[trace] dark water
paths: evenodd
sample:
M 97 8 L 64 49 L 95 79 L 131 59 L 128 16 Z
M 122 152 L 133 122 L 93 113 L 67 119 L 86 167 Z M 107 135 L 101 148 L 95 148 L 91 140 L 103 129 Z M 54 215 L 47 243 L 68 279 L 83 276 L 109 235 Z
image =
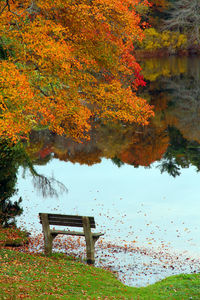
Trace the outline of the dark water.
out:
M 200 251 L 200 176 L 199 172 L 200 168 L 200 58 L 196 57 L 186 58 L 178 58 L 172 57 L 165 59 L 152 59 L 141 62 L 145 79 L 147 83 L 145 87 L 138 92 L 154 106 L 155 116 L 147 127 L 128 126 L 112 124 L 105 125 L 100 122 L 93 127 L 90 142 L 78 144 L 69 139 L 57 136 L 47 131 L 33 132 L 30 143 L 27 147 L 27 151 L 38 173 L 56 179 L 67 187 L 68 192 L 62 193 L 62 186 L 56 185 L 55 179 L 53 183 L 57 190 L 58 197 L 50 197 L 53 193 L 50 182 L 45 185 L 42 179 L 31 175 L 28 170 L 24 179 L 23 177 L 24 168 L 20 167 L 17 183 L 18 193 L 11 199 L 16 200 L 22 195 L 23 214 L 18 218 L 17 224 L 25 226 L 30 231 L 42 231 L 37 217 L 39 212 L 57 212 L 67 214 L 94 215 L 98 225 L 97 229 L 105 232 L 105 240 L 120 245 L 128 243 L 154 251 L 165 248 L 170 253 L 186 253 L 187 255 L 199 257 Z M 41 194 L 47 194 L 44 199 Z

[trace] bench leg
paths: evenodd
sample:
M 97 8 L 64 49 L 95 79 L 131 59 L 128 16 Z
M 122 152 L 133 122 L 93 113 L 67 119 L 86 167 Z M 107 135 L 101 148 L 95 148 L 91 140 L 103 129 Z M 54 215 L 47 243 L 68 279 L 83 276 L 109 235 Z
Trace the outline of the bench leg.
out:
M 99 237 L 92 237 L 92 240 L 91 245 L 92 243 L 91 248 L 91 252 L 90 250 L 88 251 L 87 252 L 87 263 L 90 264 L 94 264 L 95 262 L 95 244 Z
M 45 255 L 49 255 L 52 254 L 52 247 L 53 239 L 51 235 L 48 236 L 48 237 L 44 235 L 44 251 Z
M 85 237 L 86 243 L 86 247 L 87 263 L 90 264 L 94 264 L 95 260 L 95 256 L 94 243 L 95 243 L 93 239 L 90 226 L 90 222 L 88 217 L 82 217 L 83 222 L 83 226 Z
M 88 242 L 86 240 L 86 246 L 87 262 L 89 264 L 94 264 L 95 260 L 95 254 L 94 243 L 92 239 Z
M 43 231 L 44 239 L 44 249 L 45 255 L 50 255 L 52 252 L 52 246 L 53 238 L 51 234 L 50 235 L 50 231 L 48 219 L 48 215 L 46 214 L 42 214 L 41 218 L 42 222 Z

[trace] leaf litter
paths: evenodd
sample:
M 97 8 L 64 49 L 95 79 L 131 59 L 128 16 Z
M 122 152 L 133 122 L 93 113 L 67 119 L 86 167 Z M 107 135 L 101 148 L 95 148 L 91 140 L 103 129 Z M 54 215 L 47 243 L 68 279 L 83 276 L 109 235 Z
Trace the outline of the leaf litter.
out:
M 143 211 L 143 204 L 141 204 L 142 210 L 136 212 L 140 215 L 143 214 L 145 219 L 145 226 L 150 231 L 146 238 L 146 243 L 141 243 L 139 236 L 140 232 L 145 228 L 139 230 L 139 234 L 133 231 L 132 226 L 126 227 L 124 232 L 122 228 L 127 221 L 125 213 L 119 212 L 117 218 L 108 210 L 103 209 L 103 204 L 98 203 L 96 206 L 101 206 L 100 220 L 108 220 L 104 224 L 100 226 L 97 221 L 97 226 L 101 232 L 106 232 L 105 236 L 100 238 L 95 245 L 95 266 L 101 268 L 108 269 L 115 273 L 117 278 L 127 285 L 137 287 L 147 286 L 172 275 L 200 273 L 200 256 L 193 254 L 187 250 L 178 250 L 171 247 L 170 243 L 166 243 L 163 239 L 158 240 L 155 234 L 156 230 L 163 233 L 165 235 L 168 228 L 163 228 L 159 225 L 154 223 L 147 217 L 147 213 Z M 84 237 L 58 236 L 53 243 L 53 252 L 61 252 L 79 259 L 85 263 L 86 254 L 85 243 Z M 43 234 L 38 229 L 39 220 L 30 223 L 20 220 L 20 226 L 28 229 L 31 233 L 28 246 L 21 247 L 19 251 L 38 252 L 44 252 Z M 175 220 L 171 220 L 178 241 L 182 237 L 187 238 L 188 246 L 184 248 L 189 249 L 188 244 L 193 242 L 189 230 L 184 222 L 182 222 L 183 228 L 177 230 L 178 223 L 175 225 Z M 61 213 L 59 205 L 51 213 Z M 92 210 L 92 214 L 95 215 L 95 220 L 99 218 L 94 213 L 95 207 Z M 112 236 L 114 231 L 117 232 L 116 236 Z M 123 241 L 118 238 L 123 236 Z M 131 242 L 130 237 L 135 237 Z M 74 214 L 79 214 L 76 210 Z M 38 217 L 34 216 L 35 220 Z
M 120 245 L 109 242 L 106 239 L 100 238 L 95 247 L 95 266 L 112 271 L 120 281 L 129 286 L 142 287 L 156 282 L 170 276 L 183 273 L 188 274 L 200 272 L 200 262 L 199 258 L 191 257 L 188 256 L 186 251 L 181 253 L 174 252 L 170 251 L 169 247 L 165 246 L 156 249 L 149 247 L 149 248 L 138 246 L 137 247 L 135 242 L 126 242 L 122 241 Z M 59 236 L 53 241 L 53 251 L 64 253 L 69 256 L 80 259 L 83 262 L 85 262 L 85 255 L 86 251 L 85 246 L 85 242 L 83 237 Z M 29 245 L 20 248 L 20 251 L 35 253 L 39 253 L 44 251 L 43 234 L 34 234 L 36 235 L 31 235 Z

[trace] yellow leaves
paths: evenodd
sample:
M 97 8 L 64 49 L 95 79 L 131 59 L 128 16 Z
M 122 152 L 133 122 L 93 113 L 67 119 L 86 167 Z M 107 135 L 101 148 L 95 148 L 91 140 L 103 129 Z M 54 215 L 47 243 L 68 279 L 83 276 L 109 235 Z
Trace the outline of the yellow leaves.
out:
M 187 45 L 187 39 L 186 35 L 182 34 L 180 34 L 179 36 L 178 34 L 177 43 L 176 47 L 180 48 L 181 47 Z
M 132 92 L 131 88 L 129 87 L 125 89 L 119 81 L 113 80 L 111 84 L 100 84 L 98 88 L 97 88 L 95 92 L 95 97 L 91 101 L 94 105 L 95 110 L 95 114 L 100 118 L 111 121 L 118 120 L 129 123 L 136 122 L 143 125 L 147 125 L 147 119 L 154 115 L 149 105 L 142 99 L 136 96 L 136 94 Z
M 30 112 L 32 108 L 32 103 L 34 96 L 31 88 L 27 79 L 25 75 L 20 73 L 16 68 L 14 64 L 7 62 L 2 62 L 0 65 L 1 72 L 0 75 L 0 85 L 1 89 L 0 100 L 0 135 L 6 138 L 10 138 L 11 140 L 15 141 L 20 138 L 21 134 L 27 133 L 31 128 L 29 120 L 27 120 L 27 116 Z
M 47 72 L 69 72 L 71 65 L 70 61 L 72 61 L 73 57 L 71 47 L 69 44 L 67 44 L 63 37 L 63 33 L 65 36 L 67 33 L 61 25 L 57 25 L 50 21 L 46 20 L 40 20 L 40 18 L 36 18 L 32 23 L 25 26 L 24 28 L 24 32 L 21 34 L 23 42 L 26 48 L 26 60 L 32 63 L 33 66 L 38 65 L 41 70 Z
M 17 15 L 6 10 L 0 23 L 0 33 L 6 41 L 4 46 L 10 60 L 0 66 L 1 70 L 0 81 L 2 89 L 0 93 L 0 119 L 2 127 L 0 135 L 6 135 L 6 127 L 11 123 L 13 128 L 9 127 L 8 136 L 14 139 L 28 133 L 35 126 L 45 126 L 59 134 L 68 134 L 79 140 L 85 138 L 90 128 L 90 117 L 96 117 L 127 122 L 137 122 L 141 124 L 146 124 L 149 117 L 153 115 L 151 108 L 144 100 L 137 97 L 131 90 L 142 84 L 142 79 L 139 74 L 140 68 L 133 55 L 132 41 L 136 39 L 141 40 L 143 35 L 140 23 L 140 17 L 134 8 L 142 1 L 123 0 L 97 0 L 93 2 L 85 0 L 78 1 L 64 0 L 51 1 L 45 0 L 31 2 L 27 0 L 22 3 L 18 1 L 12 4 L 12 11 L 16 11 Z M 148 5 L 143 1 L 143 5 Z
M 88 121 L 91 115 L 90 110 L 80 103 L 77 99 L 73 99 L 66 101 L 68 97 L 68 93 L 63 91 L 56 94 L 54 98 L 48 97 L 44 97 L 36 98 L 39 96 L 37 90 L 33 93 L 33 87 L 31 87 L 25 75 L 20 73 L 12 63 L 4 62 L 0 67 L 2 71 L 0 78 L 1 93 L 0 96 L 0 136 L 7 137 L 15 142 L 18 139 L 25 135 L 34 127 L 38 124 L 49 127 L 49 129 L 58 133 L 59 134 L 68 134 L 79 140 L 84 138 L 84 136 L 90 128 Z
M 138 44 L 140 48 L 147 50 L 151 50 L 151 51 L 164 48 L 180 49 L 184 49 L 185 46 L 186 48 L 187 42 L 187 37 L 183 34 L 181 34 L 177 32 L 166 31 L 160 32 L 162 33 L 157 32 L 155 28 L 149 28 L 145 30 L 145 37 L 142 42 Z

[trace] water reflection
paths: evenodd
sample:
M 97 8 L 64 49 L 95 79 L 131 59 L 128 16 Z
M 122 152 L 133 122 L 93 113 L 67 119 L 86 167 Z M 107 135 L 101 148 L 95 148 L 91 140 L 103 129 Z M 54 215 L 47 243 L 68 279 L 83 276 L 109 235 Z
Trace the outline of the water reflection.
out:
M 1 194 L 0 211 L 0 221 L 5 227 L 14 222 L 14 217 L 22 213 L 22 209 L 20 206 L 20 198 L 11 203 L 10 198 L 15 194 L 16 190 L 15 186 L 17 178 L 17 171 L 20 165 L 29 169 L 33 179 L 35 188 L 41 191 L 43 196 L 54 196 L 62 191 L 66 191 L 66 187 L 52 177 L 47 177 L 42 175 L 37 172 L 33 165 L 45 165 L 54 158 L 67 162 L 78 163 L 81 165 L 93 165 L 101 163 L 103 158 L 110 159 L 119 167 L 126 164 L 136 167 L 142 166 L 149 167 L 158 160 L 158 167 L 162 173 L 167 173 L 174 177 L 181 174 L 181 169 L 188 168 L 195 165 L 196 171 L 200 170 L 200 120 L 199 116 L 200 112 L 200 58 L 178 58 L 172 57 L 167 59 L 150 59 L 142 62 L 144 75 L 147 83 L 146 87 L 139 91 L 142 96 L 149 100 L 150 103 L 154 105 L 155 115 L 148 126 L 142 127 L 142 126 L 118 124 L 113 123 L 109 124 L 95 123 L 92 128 L 90 141 L 83 143 L 77 143 L 68 138 L 58 136 L 47 130 L 37 131 L 32 132 L 30 143 L 25 145 L 28 156 L 20 149 L 11 147 L 2 142 L 0 144 L 0 190 Z
M 124 257 L 133 278 L 138 278 L 138 265 L 142 269 L 140 278 L 144 278 L 144 254 L 139 261 L 134 246 L 140 248 L 145 247 L 149 250 L 158 250 L 158 255 L 163 261 L 163 250 L 167 247 L 167 255 L 172 249 L 178 257 L 179 251 L 188 251 L 187 256 L 195 254 L 199 257 L 198 250 L 200 246 L 199 237 L 199 213 L 200 209 L 199 192 L 199 175 L 194 172 L 195 167 L 199 171 L 199 141 L 197 137 L 199 128 L 197 123 L 193 124 L 193 116 L 191 106 L 184 108 L 191 96 L 198 105 L 198 92 L 193 98 L 195 87 L 192 82 L 199 85 L 198 73 L 199 65 L 195 65 L 197 69 L 191 71 L 189 61 L 185 58 L 172 63 L 170 59 L 163 62 L 157 61 L 156 80 L 146 78 L 147 86 L 139 92 L 151 102 L 155 107 L 156 116 L 148 127 L 124 126 L 120 124 L 106 124 L 98 123 L 94 124 L 90 141 L 80 144 L 74 142 L 70 139 L 54 135 L 47 130 L 32 132 L 30 144 L 26 145 L 26 149 L 34 164 L 37 171 L 46 174 L 54 173 L 56 178 L 65 183 L 68 188 L 69 193 L 56 199 L 45 199 L 41 201 L 31 183 L 30 177 L 24 179 L 19 176 L 18 187 L 23 193 L 24 216 L 19 218 L 19 224 L 26 222 L 26 227 L 42 232 L 38 219 L 38 212 L 55 212 L 67 214 L 93 215 L 98 225 L 97 231 L 105 232 L 106 242 L 110 240 L 118 245 L 129 242 L 132 246 L 134 257 L 125 252 Z M 156 278 L 158 271 L 154 256 L 150 258 L 155 268 L 154 272 L 150 267 L 148 278 Z M 174 274 L 170 269 L 158 279 Z M 193 125 L 191 135 L 187 133 L 188 123 Z M 117 253 L 114 253 L 114 264 L 116 264 Z M 155 70 L 147 70 L 143 71 L 150 74 Z M 185 88 L 184 93 L 180 93 L 181 86 Z M 147 66 L 153 66 L 147 60 Z M 162 65 L 168 70 L 162 71 Z M 195 114 L 198 106 L 194 106 Z M 109 261 L 106 256 L 105 261 Z M 172 267 L 176 268 L 173 263 Z
M 46 130 L 38 132 L 32 132 L 30 145 L 27 146 L 27 151 L 35 164 L 46 164 L 53 157 L 74 163 L 93 165 L 101 162 L 102 158 L 110 159 L 119 166 L 125 163 L 135 167 L 142 166 L 149 167 L 154 161 L 160 161 L 160 166 L 161 172 L 167 172 L 173 176 L 181 175 L 181 168 L 186 168 L 193 164 L 199 172 L 200 126 L 200 58 L 178 58 L 172 57 L 170 58 L 152 59 L 146 60 L 142 63 L 143 67 L 143 72 L 148 85 L 138 92 L 153 105 L 156 114 L 148 126 L 144 127 L 135 125 L 109 124 L 95 123 L 92 129 L 90 141 L 81 144 L 75 142 L 68 138 L 60 137 L 53 134 Z

